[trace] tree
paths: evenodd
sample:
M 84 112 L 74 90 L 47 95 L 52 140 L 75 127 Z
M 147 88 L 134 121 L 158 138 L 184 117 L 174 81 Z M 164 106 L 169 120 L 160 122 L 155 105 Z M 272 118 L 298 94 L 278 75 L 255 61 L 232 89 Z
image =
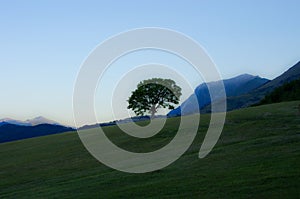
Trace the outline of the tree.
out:
M 179 99 L 181 95 L 181 88 L 176 85 L 175 81 L 170 79 L 154 78 L 151 79 L 142 81 L 137 86 L 137 90 L 133 91 L 131 96 L 129 97 L 128 102 L 129 104 L 127 108 L 132 110 L 138 115 L 143 116 L 146 111 L 150 111 L 152 119 L 159 108 L 164 107 L 162 108 L 174 109 L 174 105 L 179 103 Z

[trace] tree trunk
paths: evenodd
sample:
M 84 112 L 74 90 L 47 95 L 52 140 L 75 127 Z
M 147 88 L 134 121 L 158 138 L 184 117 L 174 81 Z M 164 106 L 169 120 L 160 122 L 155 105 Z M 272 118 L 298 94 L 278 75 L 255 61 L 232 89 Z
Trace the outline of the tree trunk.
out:
M 155 115 L 156 111 L 157 113 L 155 105 L 152 105 L 151 109 L 150 110 L 151 115 L 151 119 L 153 119 Z

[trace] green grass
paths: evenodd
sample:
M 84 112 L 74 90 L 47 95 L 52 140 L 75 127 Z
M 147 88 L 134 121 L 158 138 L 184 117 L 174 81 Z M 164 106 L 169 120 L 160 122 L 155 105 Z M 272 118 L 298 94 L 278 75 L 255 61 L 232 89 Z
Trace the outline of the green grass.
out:
M 178 160 L 164 169 L 150 173 L 138 174 L 123 173 L 107 167 L 95 160 L 84 148 L 76 133 L 67 133 L 23 140 L 8 143 L 0 144 L 0 198 L 133 198 L 137 197 L 156 198 L 288 198 L 300 198 L 300 118 L 297 107 L 300 102 L 296 101 L 248 108 L 228 113 L 225 126 L 221 137 L 213 151 L 205 159 L 198 159 L 198 154 L 209 120 L 209 115 L 203 115 L 198 135 L 189 150 Z M 150 139 L 138 141 L 120 133 L 117 127 L 107 127 L 105 131 L 115 143 L 129 150 L 136 151 L 149 151 L 157 149 L 170 141 L 176 130 L 180 118 L 171 118 L 162 132 Z

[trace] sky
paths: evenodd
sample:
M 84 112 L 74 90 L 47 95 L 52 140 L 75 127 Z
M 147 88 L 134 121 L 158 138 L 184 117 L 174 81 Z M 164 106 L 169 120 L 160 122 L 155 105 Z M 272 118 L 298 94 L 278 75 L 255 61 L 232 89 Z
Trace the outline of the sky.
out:
M 192 38 L 202 46 L 218 68 L 222 77 L 226 79 L 243 73 L 247 73 L 271 79 L 279 75 L 300 60 L 299 48 L 300 44 L 300 14 L 298 10 L 300 6 L 300 1 L 284 0 L 250 0 L 227 0 L 221 1 L 213 0 L 161 1 L 157 0 L 147 1 L 31 1 L 0 1 L 0 82 L 2 86 L 1 93 L 0 118 L 8 117 L 23 120 L 41 115 L 66 125 L 74 126 L 72 103 L 73 90 L 77 75 L 83 62 L 95 47 L 108 38 L 121 32 L 137 28 L 150 27 L 168 28 L 182 33 Z M 151 57 L 156 62 L 171 63 L 177 65 L 179 71 L 186 71 L 193 89 L 202 82 L 201 78 L 194 76 L 192 71 L 188 72 L 184 63 L 171 56 L 162 53 L 158 57 L 157 52 L 145 52 L 141 54 L 137 53 L 127 62 L 125 58 L 124 63 L 140 64 L 149 63 Z M 110 101 L 103 98 L 103 91 L 98 90 L 95 95 L 97 113 L 100 122 L 112 120 L 112 114 L 110 109 L 100 106 Z M 106 77 L 109 80 L 113 74 L 119 74 L 118 79 L 122 76 L 117 64 Z M 103 82 L 107 90 L 111 90 L 108 83 Z M 181 100 L 186 99 L 190 93 L 186 92 Z

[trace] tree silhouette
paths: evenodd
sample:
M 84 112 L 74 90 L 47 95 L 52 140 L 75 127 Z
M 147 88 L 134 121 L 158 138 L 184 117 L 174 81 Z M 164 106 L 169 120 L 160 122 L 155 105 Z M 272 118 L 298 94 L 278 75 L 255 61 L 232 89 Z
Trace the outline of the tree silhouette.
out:
M 174 109 L 174 105 L 179 103 L 179 99 L 181 95 L 181 88 L 176 85 L 175 81 L 169 79 L 155 78 L 150 79 L 142 81 L 137 86 L 137 90 L 133 91 L 131 96 L 129 97 L 128 102 L 129 104 L 127 108 L 132 110 L 138 115 L 143 116 L 147 110 L 151 115 L 152 119 L 159 108 L 164 107 L 162 108 Z

